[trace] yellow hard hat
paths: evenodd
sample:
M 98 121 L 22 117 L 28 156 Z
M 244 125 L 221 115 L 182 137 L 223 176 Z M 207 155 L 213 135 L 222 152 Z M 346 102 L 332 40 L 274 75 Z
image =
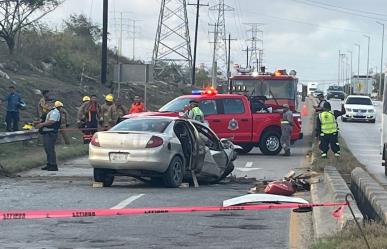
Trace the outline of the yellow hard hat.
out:
M 90 97 L 88 96 L 84 96 L 82 100 L 83 102 L 90 101 Z
M 109 102 L 112 102 L 114 100 L 113 95 L 109 94 L 107 96 L 106 94 L 105 100 Z
M 28 123 L 24 124 L 23 128 L 22 126 L 23 130 L 29 130 L 33 129 L 33 127 L 32 123 Z
M 54 106 L 57 107 L 63 107 L 63 103 L 59 101 L 55 101 Z

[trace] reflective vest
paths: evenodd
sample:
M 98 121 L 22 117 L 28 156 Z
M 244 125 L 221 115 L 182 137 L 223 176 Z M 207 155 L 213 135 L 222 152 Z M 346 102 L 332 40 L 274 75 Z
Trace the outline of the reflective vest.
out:
M 204 122 L 204 115 L 200 108 L 199 107 L 195 107 L 191 109 L 192 115 L 192 119 L 200 122 Z
M 332 134 L 337 132 L 338 130 L 337 123 L 334 114 L 331 112 L 323 111 L 325 112 L 323 112 L 319 114 L 319 118 L 321 122 L 321 133 L 328 134 Z

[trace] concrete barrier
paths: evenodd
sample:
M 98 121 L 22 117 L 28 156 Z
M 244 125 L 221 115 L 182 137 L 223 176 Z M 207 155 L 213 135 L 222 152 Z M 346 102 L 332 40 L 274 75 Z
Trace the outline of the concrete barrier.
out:
M 358 167 L 353 170 L 351 174 L 351 189 L 357 201 L 360 205 L 362 212 L 370 219 L 382 222 L 387 225 L 387 191 L 373 178 L 367 172 L 362 169 Z
M 324 170 L 323 177 L 320 177 L 317 183 L 311 185 L 311 190 L 312 202 L 344 202 L 347 194 L 351 193 L 351 191 L 342 177 L 336 168 L 328 166 Z M 313 218 L 314 232 L 316 238 L 320 238 L 331 235 L 341 230 L 348 225 L 354 223 L 354 219 L 349 209 L 347 206 L 344 210 L 342 219 L 337 220 L 333 218 L 331 214 L 336 208 L 313 208 Z M 359 222 L 363 222 L 363 216 L 358 207 L 356 201 L 349 201 L 354 212 L 356 218 Z

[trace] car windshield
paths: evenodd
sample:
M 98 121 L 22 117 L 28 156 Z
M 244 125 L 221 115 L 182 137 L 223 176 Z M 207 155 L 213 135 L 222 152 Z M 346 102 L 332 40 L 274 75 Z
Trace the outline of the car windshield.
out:
M 181 112 L 183 111 L 185 106 L 190 104 L 188 103 L 193 99 L 189 98 L 178 98 L 169 102 L 165 105 L 159 109 L 159 112 Z
M 328 91 L 344 91 L 344 88 L 341 86 L 329 86 Z
M 371 99 L 367 98 L 360 98 L 356 97 L 352 97 L 347 99 L 346 104 L 350 104 L 363 105 L 372 105 L 372 103 Z
M 142 119 L 131 118 L 133 119 L 128 119 L 121 122 L 112 128 L 110 131 L 133 131 L 150 132 L 163 133 L 168 126 L 171 122 L 171 120 L 170 119 L 162 118 L 152 118 L 146 119 L 140 118 Z

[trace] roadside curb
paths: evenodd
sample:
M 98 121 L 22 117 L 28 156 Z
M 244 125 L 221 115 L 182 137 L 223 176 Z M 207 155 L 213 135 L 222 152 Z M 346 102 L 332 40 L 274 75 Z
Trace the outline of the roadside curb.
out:
M 351 172 L 351 189 L 355 196 L 356 201 L 361 204 L 362 210 L 367 216 L 369 218 L 374 220 L 381 221 L 385 224 L 387 224 L 387 191 L 378 183 L 364 170 L 358 167 Z
M 345 202 L 345 197 L 347 194 L 351 194 L 351 191 L 337 169 L 331 166 L 327 166 L 324 170 L 323 176 L 313 180 L 318 182 L 311 185 L 311 192 L 312 202 L 324 202 L 328 201 L 339 202 Z M 345 208 L 341 219 L 337 220 L 332 217 L 331 213 L 338 207 L 334 208 L 313 208 L 313 225 L 315 238 L 320 238 L 332 235 L 341 230 L 348 225 L 353 223 L 354 219 L 351 214 L 349 208 Z M 354 212 L 356 218 L 359 222 L 363 222 L 363 216 L 358 207 L 355 201 L 349 201 Z

